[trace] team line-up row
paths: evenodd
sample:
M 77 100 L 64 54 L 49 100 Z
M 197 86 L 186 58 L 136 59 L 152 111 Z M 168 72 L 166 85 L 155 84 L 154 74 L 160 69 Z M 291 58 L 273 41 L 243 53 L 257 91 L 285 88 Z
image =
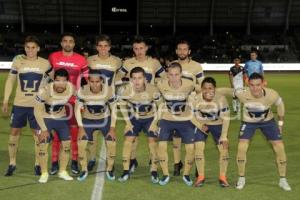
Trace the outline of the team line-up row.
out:
M 255 60 L 257 53 L 252 51 L 250 63 L 243 68 L 239 64 L 239 59 L 235 59 L 235 65 L 230 70 L 230 80 L 233 88 L 216 88 L 216 80 L 211 77 L 204 77 L 201 65 L 189 58 L 190 49 L 188 41 L 179 41 L 176 51 L 178 60 L 172 62 L 164 69 L 158 61 L 146 55 L 148 45 L 139 37 L 133 44 L 134 57 L 126 60 L 122 63 L 119 59 L 109 53 L 111 42 L 108 36 L 103 35 L 98 38 L 96 45 L 98 54 L 87 59 L 73 52 L 75 41 L 73 34 L 64 34 L 61 41 L 62 50 L 51 54 L 48 61 L 37 56 L 39 45 L 37 38 L 31 35 L 25 39 L 25 55 L 17 56 L 14 60 L 5 87 L 5 92 L 2 110 L 8 113 L 8 101 L 17 79 L 17 86 L 11 118 L 11 132 L 8 146 L 10 161 L 6 176 L 12 176 L 16 168 L 16 155 L 21 128 L 29 122 L 35 139 L 36 154 L 35 173 L 40 176 L 39 183 L 46 183 L 49 177 L 48 168 L 48 145 L 52 134 L 52 165 L 50 174 L 56 174 L 64 180 L 73 180 L 66 170 L 70 158 L 70 147 L 72 154 L 71 169 L 79 181 L 85 180 L 95 164 L 95 131 L 100 130 L 104 137 L 107 150 L 106 161 L 106 175 L 109 180 L 115 180 L 114 169 L 114 161 L 116 154 L 116 114 L 118 105 L 125 121 L 123 152 L 123 174 L 117 179 L 121 182 L 126 182 L 137 165 L 136 156 L 137 137 L 141 131 L 147 134 L 150 153 L 151 183 L 165 185 L 170 181 L 167 149 L 168 141 L 173 140 L 174 152 L 174 175 L 180 175 L 180 170 L 184 165 L 183 180 L 186 185 L 193 185 L 190 173 L 192 166 L 196 163 L 197 175 L 194 186 L 202 186 L 205 181 L 204 167 L 205 163 L 204 152 L 207 135 L 212 135 L 220 153 L 220 167 L 219 182 L 222 187 L 229 187 L 226 176 L 228 161 L 228 143 L 227 134 L 230 122 L 229 105 L 224 95 L 233 96 L 233 107 L 235 112 L 240 112 L 240 102 L 244 105 L 242 112 L 242 121 L 238 145 L 237 162 L 239 177 L 235 188 L 243 189 L 245 185 L 245 177 L 246 155 L 250 140 L 254 134 L 256 129 L 260 129 L 272 146 L 275 152 L 278 170 L 280 177 L 279 186 L 287 191 L 291 190 L 286 178 L 286 156 L 281 136 L 284 116 L 284 103 L 276 91 L 266 87 L 261 63 Z M 181 142 L 185 144 L 185 159 L 183 165 L 180 159 L 180 150 Z M 278 123 L 275 122 L 271 108 L 274 104 L 277 108 Z M 158 166 L 162 167 L 162 177 L 158 176 Z M 82 166 L 80 173 L 77 162 Z M 248 87 L 244 88 L 245 79 Z

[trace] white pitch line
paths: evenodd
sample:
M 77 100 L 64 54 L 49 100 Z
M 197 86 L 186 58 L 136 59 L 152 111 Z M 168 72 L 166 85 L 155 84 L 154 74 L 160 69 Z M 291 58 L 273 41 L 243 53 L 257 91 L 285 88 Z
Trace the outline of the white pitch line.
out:
M 93 190 L 91 198 L 91 200 L 101 200 L 102 198 L 103 189 L 105 180 L 105 172 L 104 174 L 106 167 L 106 160 L 103 158 L 106 158 L 106 153 L 105 140 L 103 140 L 101 147 L 100 154 L 98 158 L 98 163 L 96 176 Z

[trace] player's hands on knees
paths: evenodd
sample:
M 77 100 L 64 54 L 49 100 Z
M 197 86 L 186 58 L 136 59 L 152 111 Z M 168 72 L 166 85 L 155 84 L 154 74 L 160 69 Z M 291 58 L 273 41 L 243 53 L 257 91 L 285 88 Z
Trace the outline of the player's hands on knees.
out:
M 106 137 L 107 138 L 109 138 L 109 136 L 112 140 L 113 141 L 117 140 L 116 139 L 115 127 L 110 127 L 110 129 Z
M 158 129 L 158 127 L 155 123 L 155 125 L 151 125 L 149 128 L 149 132 L 152 132 L 157 133 Z
M 8 103 L 3 103 L 2 107 L 2 111 L 3 113 L 7 113 L 8 111 Z
M 87 136 L 85 131 L 83 127 L 79 127 L 78 136 L 78 140 L 82 140 L 84 136 L 85 138 Z
M 124 134 L 125 134 L 130 131 L 134 132 L 133 131 L 133 125 L 128 123 L 125 125 L 125 129 Z
M 157 125 L 155 123 L 153 126 L 152 124 L 149 128 L 149 132 L 151 132 L 156 136 L 158 137 L 159 135 L 159 129 Z
M 47 142 L 48 138 L 49 140 L 50 135 L 48 131 L 47 130 L 45 131 L 41 131 L 40 134 L 36 135 L 38 136 L 38 139 L 40 143 L 45 142 Z
M 219 144 L 223 146 L 223 149 L 228 149 L 229 147 L 229 143 L 227 139 L 220 139 L 219 142 Z
M 201 128 L 201 132 L 202 131 L 206 133 L 208 132 L 208 126 L 204 124 Z

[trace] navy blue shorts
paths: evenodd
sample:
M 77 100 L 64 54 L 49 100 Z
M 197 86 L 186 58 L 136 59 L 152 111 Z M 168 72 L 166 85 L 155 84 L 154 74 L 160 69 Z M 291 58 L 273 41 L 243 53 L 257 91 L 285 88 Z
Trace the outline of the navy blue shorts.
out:
M 70 133 L 69 128 L 68 121 L 65 117 L 65 119 L 60 118 L 58 119 L 47 118 L 44 118 L 44 121 L 48 130 L 49 134 L 50 133 L 54 130 L 58 136 L 60 141 L 66 141 L 70 140 Z
M 194 143 L 194 135 L 195 128 L 193 124 L 189 121 L 173 121 L 165 120 L 161 119 L 159 123 L 159 129 L 158 133 L 159 137 L 159 141 L 169 141 L 172 136 L 174 135 L 174 131 L 182 138 L 182 142 L 186 144 L 189 144 Z
M 139 133 L 143 131 L 147 136 L 148 137 L 158 137 L 151 131 L 149 131 L 150 126 L 153 121 L 154 118 L 153 117 L 144 119 L 137 119 L 134 117 L 133 116 L 130 120 L 132 125 L 133 125 L 133 130 L 125 133 L 125 136 L 135 136 L 135 137 L 139 136 Z
M 239 139 L 251 139 L 255 133 L 256 129 L 260 129 L 265 136 L 267 140 L 273 140 L 271 141 L 277 140 L 281 140 L 282 138 L 278 127 L 274 119 L 264 122 L 254 123 L 242 122 L 240 129 L 240 134 Z
M 86 139 L 90 141 L 93 141 L 93 132 L 98 130 L 101 131 L 106 141 L 107 140 L 112 140 L 112 138 L 110 137 L 106 138 L 107 135 L 110 129 L 111 122 L 111 118 L 110 117 L 106 117 L 108 118 L 98 119 L 99 120 L 89 119 L 83 118 L 82 123 L 83 123 L 83 127 L 87 135 L 87 138 L 84 137 L 83 139 Z
M 205 125 L 209 128 L 208 129 L 207 133 L 210 133 L 213 137 L 215 144 L 219 144 L 219 140 L 221 135 L 222 129 L 222 125 Z M 206 141 L 206 140 L 208 136 L 208 134 L 206 134 L 197 128 L 196 127 L 195 134 L 195 142 L 202 141 Z
M 21 128 L 26 127 L 27 123 L 27 119 L 29 123 L 31 129 L 35 129 L 38 130 L 39 128 L 39 127 L 34 115 L 34 108 L 32 107 L 26 107 L 16 106 L 14 105 L 12 109 L 11 120 L 11 127 L 14 128 Z

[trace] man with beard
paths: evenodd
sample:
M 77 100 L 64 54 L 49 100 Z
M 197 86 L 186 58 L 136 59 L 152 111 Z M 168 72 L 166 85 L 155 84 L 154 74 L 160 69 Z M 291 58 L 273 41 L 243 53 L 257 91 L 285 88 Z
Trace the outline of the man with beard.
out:
M 42 87 L 36 97 L 36 105 L 34 108 L 34 114 L 40 128 L 40 132 L 37 134 L 39 141 L 39 160 L 41 167 L 42 174 L 39 180 L 40 183 L 46 183 L 48 180 L 48 144 L 50 140 L 50 135 L 51 131 L 55 131 L 58 136 L 61 143 L 62 149 L 60 152 L 60 167 L 58 175 L 60 179 L 61 178 L 67 181 L 73 180 L 66 170 L 69 161 L 70 151 L 70 136 L 68 124 L 68 117 L 66 114 L 66 110 L 65 108 L 69 105 L 68 101 L 74 94 L 75 90 L 72 83 L 68 82 L 68 72 L 64 69 L 60 69 L 55 71 L 54 78 L 54 82 L 47 84 L 43 89 Z
M 202 66 L 197 62 L 191 59 L 190 57 L 191 51 L 189 42 L 185 40 L 182 40 L 177 43 L 176 52 L 178 59 L 175 61 L 178 62 L 182 67 L 182 78 L 188 79 L 193 81 L 195 85 L 195 86 L 197 90 L 197 85 L 200 86 L 202 81 L 204 77 Z M 183 165 L 181 161 L 181 139 L 175 132 L 173 139 L 173 143 L 174 165 L 174 176 L 178 176 L 180 175 L 180 171 Z
M 73 34 L 69 33 L 66 33 L 62 35 L 61 44 L 62 50 L 53 53 L 49 56 L 49 60 L 51 64 L 55 71 L 61 68 L 67 69 L 69 76 L 69 80 L 75 87 L 77 90 L 80 86 L 80 82 L 83 75 L 86 79 L 88 75 L 88 69 L 87 62 L 85 58 L 79 54 L 74 52 L 75 42 L 75 38 Z M 71 146 L 72 158 L 71 169 L 74 174 L 79 174 L 78 164 L 77 160 L 78 156 L 78 147 L 77 143 L 78 131 L 78 127 L 77 122 L 75 118 L 74 112 L 75 96 L 73 96 L 69 102 L 72 106 L 70 107 L 66 107 L 67 116 L 71 119 L 69 121 L 69 125 L 71 136 Z M 56 174 L 59 168 L 58 161 L 59 156 L 60 144 L 57 134 L 53 134 L 52 153 L 52 168 L 50 174 L 52 175 Z

